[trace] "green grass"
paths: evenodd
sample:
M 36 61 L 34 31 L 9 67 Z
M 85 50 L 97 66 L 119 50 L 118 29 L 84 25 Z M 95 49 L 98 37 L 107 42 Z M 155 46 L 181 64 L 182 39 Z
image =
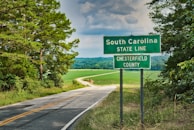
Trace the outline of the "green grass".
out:
M 119 87 L 118 89 L 109 95 L 103 102 L 93 109 L 92 109 L 87 113 L 82 118 L 75 127 L 75 130 L 106 130 L 104 129 L 111 130 L 116 130 L 120 129 L 120 115 L 119 101 L 120 103 L 119 94 Z M 138 89 L 140 82 L 140 71 L 124 71 L 123 74 L 123 81 L 124 85 L 123 92 L 124 100 L 123 98 L 124 105 L 124 109 L 123 107 L 124 113 L 124 124 L 123 129 L 127 129 L 125 130 L 132 129 L 139 129 L 141 125 L 138 125 L 140 120 L 139 111 L 139 98 Z M 101 85 L 115 84 L 119 86 L 120 79 L 120 75 L 119 70 L 115 70 L 119 72 L 117 73 L 101 76 L 94 77 L 88 78 L 94 81 L 94 84 Z M 144 79 L 150 78 L 153 79 L 157 79 L 160 72 L 158 71 L 144 71 Z
M 72 83 L 72 80 L 76 79 L 76 78 L 88 76 L 100 74 L 112 72 L 114 72 L 114 70 L 108 70 L 94 69 L 70 69 L 72 70 L 68 70 L 70 71 L 65 75 L 63 77 L 65 84 L 69 85 L 70 84 Z
M 170 101 L 163 101 L 162 104 L 154 107 L 150 106 L 152 105 L 147 104 L 147 106 L 144 106 L 144 123 L 145 130 L 193 130 L 194 122 L 194 104 L 190 104 L 184 105 L 180 104 L 176 104 L 176 110 L 174 103 Z M 117 90 L 110 94 L 104 101 L 99 104 L 94 108 L 90 110 L 85 114 L 83 116 L 75 125 L 74 130 L 118 130 L 121 128 L 120 123 L 120 119 L 119 96 L 119 89 L 117 89 Z M 123 91 L 124 92 L 123 99 L 124 104 L 123 109 L 123 125 L 122 130 L 140 130 L 141 128 L 140 120 L 139 91 L 136 89 L 128 87 L 125 87 Z M 146 99 L 144 100 L 148 100 L 150 99 Z
M 61 88 L 56 87 L 46 88 L 40 87 L 36 89 L 33 93 L 29 93 L 28 91 L 20 91 L 20 92 L 13 90 L 14 91 L 0 92 L 0 106 L 8 105 L 11 104 L 24 101 L 27 100 L 50 95 L 59 93 L 64 92 L 71 90 L 76 89 L 83 87 L 83 86 L 78 85 L 74 86 L 75 85 L 68 85 L 70 86 L 65 86 Z
M 161 104 L 154 106 L 152 102 L 154 97 L 150 96 L 149 91 L 145 91 L 144 104 L 145 102 L 144 109 L 144 115 L 145 129 L 148 130 L 192 130 L 194 125 L 194 114 L 190 114 L 194 112 L 194 104 L 186 104 L 188 105 L 180 104 L 174 104 L 174 102 L 168 100 L 164 100 Z M 76 124 L 74 130 L 116 130 L 121 129 L 120 123 L 119 93 L 119 88 L 109 95 L 103 102 L 99 104 L 84 115 Z M 123 96 L 124 108 L 123 106 L 124 113 L 123 111 L 124 124 L 121 130 L 137 130 L 141 129 L 140 118 L 140 106 L 139 82 L 140 76 L 139 71 L 124 71 L 124 85 L 123 92 L 124 92 Z M 114 74 L 95 77 L 89 78 L 94 81 L 94 83 L 99 85 L 110 84 L 117 84 L 119 87 L 119 72 Z M 144 71 L 144 79 L 157 79 L 160 72 L 156 71 Z
M 120 75 L 119 70 L 115 70 L 119 72 L 117 73 L 107 75 L 94 77 L 90 78 L 90 79 L 94 81 L 93 83 L 99 85 L 104 85 L 115 84 L 119 84 L 120 82 Z M 139 84 L 140 82 L 140 71 L 124 71 L 123 74 L 123 83 L 126 84 L 131 85 L 135 84 Z M 161 71 L 144 71 L 144 79 L 150 78 L 148 79 L 154 79 L 158 78 L 158 76 L 160 72 Z
M 119 89 L 118 89 L 112 93 L 101 103 L 98 106 L 91 110 L 83 116 L 75 127 L 74 130 L 116 130 L 120 129 L 120 120 L 119 95 Z M 125 88 L 124 91 L 124 101 L 124 117 L 123 115 L 125 127 L 133 128 L 131 127 L 135 125 L 133 124 L 138 124 L 139 120 L 139 111 L 137 102 L 139 101 L 138 96 L 135 90 L 130 88 Z

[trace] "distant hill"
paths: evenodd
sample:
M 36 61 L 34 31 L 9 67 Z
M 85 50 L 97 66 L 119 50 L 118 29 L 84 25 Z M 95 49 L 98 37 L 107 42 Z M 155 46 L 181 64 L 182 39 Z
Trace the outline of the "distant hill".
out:
M 113 58 L 111 57 L 98 57 L 94 58 L 75 58 L 75 61 L 71 68 L 74 69 L 113 69 Z M 152 56 L 151 61 L 151 70 L 161 70 L 164 66 L 165 62 L 168 58 L 168 56 Z

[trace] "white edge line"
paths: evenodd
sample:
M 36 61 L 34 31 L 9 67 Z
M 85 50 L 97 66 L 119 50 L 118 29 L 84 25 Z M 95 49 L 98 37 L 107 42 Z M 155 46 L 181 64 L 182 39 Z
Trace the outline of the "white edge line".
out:
M 92 108 L 100 102 L 112 92 L 114 90 L 111 91 L 106 95 L 96 102 L 83 111 L 75 117 L 64 126 L 61 130 L 65 130 L 71 126 L 76 120 L 86 112 Z

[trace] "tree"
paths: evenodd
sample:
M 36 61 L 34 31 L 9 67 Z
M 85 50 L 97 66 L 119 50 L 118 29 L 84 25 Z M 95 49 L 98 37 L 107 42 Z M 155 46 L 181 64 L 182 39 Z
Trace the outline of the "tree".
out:
M 194 56 L 194 15 L 193 0 L 167 0 L 169 1 L 163 0 L 152 0 L 148 5 L 152 11 L 150 14 L 150 16 L 155 24 L 156 22 L 156 26 L 154 29 L 156 32 L 161 34 L 162 39 L 162 51 L 168 53 L 171 55 L 166 63 L 166 67 L 162 73 L 163 78 L 167 79 L 168 83 L 169 81 L 170 86 L 168 94 L 170 97 L 174 97 L 175 95 L 185 93 L 188 91 L 193 91 L 191 86 L 181 86 L 184 87 L 188 87 L 181 90 L 183 91 L 179 91 L 176 87 L 180 83 L 181 79 L 179 78 L 182 78 L 178 76 L 180 71 L 182 76 L 184 71 L 185 73 L 183 74 L 187 75 L 187 71 L 181 70 L 181 68 L 178 64 L 183 62 L 186 61 L 192 60 Z M 192 62 L 187 62 L 190 63 Z
M 32 9 L 34 5 L 35 7 L 35 2 L 31 1 L 19 1 L 21 2 L 15 1 L 9 1 L 5 0 L 1 1 L 1 8 L 0 12 L 7 12 L 5 13 L 1 13 L 0 16 L 0 51 L 1 53 L 0 58 L 3 63 L 2 65 L 7 65 L 3 67 L 7 70 L 11 70 L 7 72 L 6 73 L 3 69 L 2 71 L 5 76 L 9 72 L 17 76 L 24 77 L 26 76 L 28 72 L 31 73 L 29 66 L 25 65 L 27 61 L 29 65 L 31 61 L 31 59 L 28 55 L 32 52 L 36 52 L 39 48 L 40 46 L 39 42 L 33 40 L 34 35 L 33 34 L 33 29 L 37 27 L 35 23 L 37 23 L 33 20 L 36 19 Z M 18 71 L 22 69 L 27 71 L 23 72 L 21 70 L 19 74 Z M 10 61 L 14 63 L 6 64 Z M 28 5 L 31 8 L 27 8 Z M 17 71 L 14 71 L 14 67 L 15 69 Z
M 36 78 L 37 76 L 37 72 L 36 68 L 34 64 L 32 64 L 33 61 L 30 56 L 30 53 L 38 51 L 40 46 L 41 46 L 39 42 L 33 40 L 34 37 L 33 32 L 35 28 L 37 28 L 35 19 L 36 20 L 37 19 L 34 10 L 36 5 L 35 1 L 31 0 L 25 1 L 12 1 L 2 0 L 0 3 L 0 38 L 0 59 L 1 63 L 0 74 L 2 75 L 0 80 L 1 80 L 0 88 L 4 90 L 8 89 L 9 90 L 14 88 L 16 83 L 16 77 L 20 77 L 20 79 L 24 79 L 27 77 Z
M 34 57 L 39 57 L 40 63 L 40 70 L 39 72 L 41 81 L 43 78 L 43 73 L 48 71 L 50 72 L 49 76 L 51 80 L 54 80 L 56 86 L 59 86 L 59 82 L 62 74 L 66 73 L 68 69 L 71 65 L 73 63 L 73 59 L 79 54 L 77 52 L 73 51 L 73 48 L 77 47 L 78 43 L 79 43 L 79 39 L 76 39 L 68 43 L 66 39 L 70 37 L 73 32 L 75 32 L 75 29 L 71 28 L 71 24 L 70 20 L 66 18 L 65 14 L 62 13 L 58 11 L 60 6 L 59 2 L 58 2 L 54 0 L 45 0 L 40 2 L 39 2 L 37 11 L 37 15 L 39 16 L 38 26 L 41 27 L 36 31 L 35 35 L 35 40 L 40 42 L 42 45 L 39 56 L 34 55 L 36 56 Z
M 5 76 L 10 73 L 13 77 L 17 76 L 21 79 L 29 78 L 36 79 L 43 79 L 43 75 L 48 74 L 48 70 L 50 73 L 50 80 L 54 81 L 56 86 L 59 86 L 59 75 L 66 73 L 69 68 L 73 62 L 73 59 L 79 54 L 72 49 L 77 47 L 79 41 L 80 40 L 76 39 L 67 43 L 67 40 L 76 29 L 71 28 L 71 24 L 70 20 L 66 18 L 65 14 L 59 12 L 60 3 L 56 0 L 19 0 L 15 1 L 5 0 L 0 1 L 0 67 L 0 74 Z M 4 79 L 2 77 L 2 82 Z

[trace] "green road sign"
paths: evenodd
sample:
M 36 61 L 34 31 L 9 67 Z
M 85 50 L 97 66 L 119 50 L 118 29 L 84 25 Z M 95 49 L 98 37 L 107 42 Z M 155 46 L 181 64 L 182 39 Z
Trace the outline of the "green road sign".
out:
M 133 69 L 150 69 L 150 61 L 151 63 L 150 55 L 115 55 L 114 58 L 114 68 Z
M 104 36 L 104 54 L 115 54 L 138 53 L 160 53 L 161 51 L 161 40 L 160 35 L 140 35 L 138 36 Z

